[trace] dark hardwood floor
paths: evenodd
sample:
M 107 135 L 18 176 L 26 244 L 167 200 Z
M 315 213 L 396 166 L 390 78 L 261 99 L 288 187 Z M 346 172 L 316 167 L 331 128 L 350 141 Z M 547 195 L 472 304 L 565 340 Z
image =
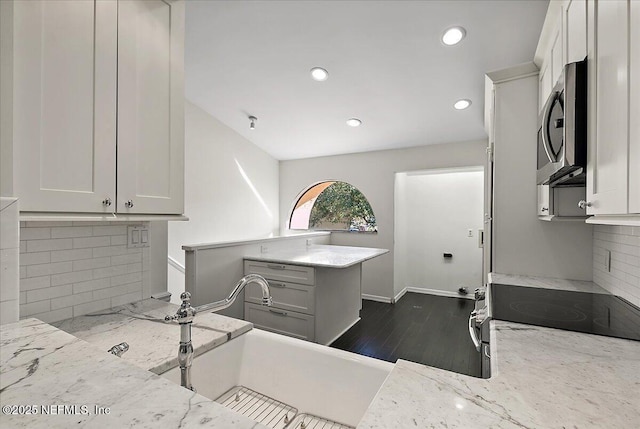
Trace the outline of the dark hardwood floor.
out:
M 329 346 L 392 362 L 402 359 L 477 377 L 480 377 L 480 358 L 471 341 L 468 331 L 468 318 L 474 306 L 473 300 L 414 293 L 407 293 L 395 304 L 388 304 L 372 301 L 364 300 L 360 321 Z

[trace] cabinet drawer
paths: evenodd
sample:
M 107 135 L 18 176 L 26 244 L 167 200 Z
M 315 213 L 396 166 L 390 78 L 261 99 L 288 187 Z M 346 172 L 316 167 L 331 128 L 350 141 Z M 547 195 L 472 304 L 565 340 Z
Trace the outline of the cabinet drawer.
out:
M 302 266 L 257 261 L 249 260 L 245 260 L 244 265 L 244 274 L 258 274 L 270 280 L 285 282 L 290 282 L 309 285 L 314 285 L 315 281 L 314 268 Z
M 245 320 L 253 323 L 255 327 L 277 333 L 305 340 L 311 341 L 315 341 L 315 321 L 313 316 L 295 312 L 278 309 L 250 303 L 245 303 Z
M 313 315 L 315 310 L 315 288 L 311 286 L 269 280 L 270 289 L 274 307 L 285 310 L 293 311 Z M 255 287 L 245 288 L 245 301 L 257 304 L 261 304 L 262 300 L 262 293 L 260 289 Z

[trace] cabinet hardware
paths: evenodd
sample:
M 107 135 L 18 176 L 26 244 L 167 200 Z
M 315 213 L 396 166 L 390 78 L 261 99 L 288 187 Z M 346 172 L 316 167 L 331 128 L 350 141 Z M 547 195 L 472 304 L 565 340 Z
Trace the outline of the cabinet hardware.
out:
M 592 203 L 584 200 L 580 200 L 578 203 L 578 207 L 582 209 L 586 209 L 587 207 L 591 207 L 592 205 Z
M 108 197 L 106 198 L 102 201 L 102 204 L 107 207 L 111 206 L 112 202 L 112 200 Z
M 129 200 L 124 203 L 125 207 L 129 208 L 133 208 L 134 206 L 134 204 L 132 200 Z
M 271 264 L 267 264 L 267 267 L 273 269 L 282 270 L 286 269 L 286 266 L 284 265 Z
M 269 312 L 282 316 L 287 316 L 288 313 L 283 311 L 273 310 L 275 309 L 269 309 Z
M 269 285 L 273 287 L 282 288 L 286 288 L 286 285 L 284 283 L 280 283 L 269 281 Z

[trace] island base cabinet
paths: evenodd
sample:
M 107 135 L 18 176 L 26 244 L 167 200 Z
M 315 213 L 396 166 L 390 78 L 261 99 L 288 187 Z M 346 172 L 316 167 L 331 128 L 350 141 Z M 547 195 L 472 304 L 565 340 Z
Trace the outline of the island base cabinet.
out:
M 285 310 L 299 312 L 312 315 L 315 313 L 315 288 L 311 286 L 268 280 L 273 303 L 273 306 Z M 259 288 L 251 287 L 245 289 L 245 301 L 260 305 L 262 301 L 262 292 Z
M 314 316 L 300 313 L 267 307 L 260 305 L 245 302 L 245 320 L 253 323 L 254 327 L 276 333 L 308 341 L 315 341 L 315 320 Z

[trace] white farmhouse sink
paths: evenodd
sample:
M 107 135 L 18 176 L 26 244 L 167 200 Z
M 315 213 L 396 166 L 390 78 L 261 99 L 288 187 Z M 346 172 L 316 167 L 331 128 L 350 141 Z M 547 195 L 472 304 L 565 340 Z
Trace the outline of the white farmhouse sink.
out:
M 307 413 L 355 427 L 393 367 L 391 363 L 256 329 L 247 333 L 195 358 L 192 369 L 192 383 L 199 394 L 214 400 L 236 386 L 243 386 L 275 399 L 298 409 L 300 413 Z M 180 368 L 175 368 L 161 375 L 175 383 L 180 384 Z

